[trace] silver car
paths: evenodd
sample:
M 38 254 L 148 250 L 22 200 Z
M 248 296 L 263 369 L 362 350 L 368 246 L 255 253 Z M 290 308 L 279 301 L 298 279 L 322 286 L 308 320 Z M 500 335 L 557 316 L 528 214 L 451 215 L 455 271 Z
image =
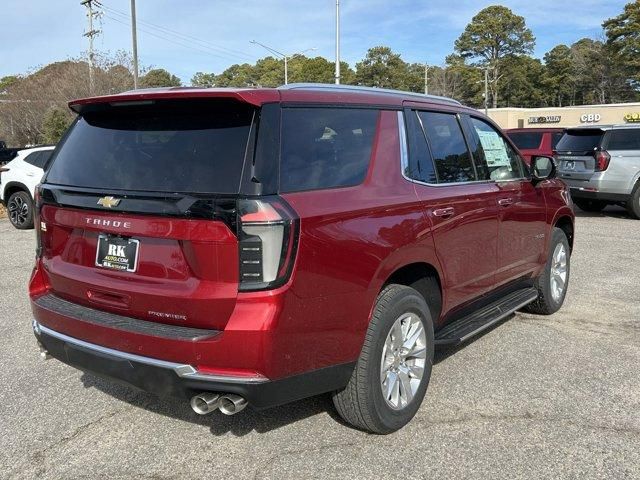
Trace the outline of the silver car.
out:
M 640 219 L 640 125 L 628 125 L 606 125 L 570 128 L 556 146 L 559 177 L 570 187 L 574 203 L 583 211 L 599 211 L 609 204 L 619 204 L 625 206 L 632 217 Z

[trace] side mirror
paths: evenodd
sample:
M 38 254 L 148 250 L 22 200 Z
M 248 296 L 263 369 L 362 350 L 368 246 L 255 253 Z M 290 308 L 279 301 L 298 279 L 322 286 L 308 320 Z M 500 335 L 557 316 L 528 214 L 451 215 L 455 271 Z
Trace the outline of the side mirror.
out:
M 544 156 L 533 156 L 531 160 L 531 164 L 532 180 L 534 184 L 536 184 L 544 180 L 550 179 L 556 177 L 556 167 L 554 159 L 552 157 Z

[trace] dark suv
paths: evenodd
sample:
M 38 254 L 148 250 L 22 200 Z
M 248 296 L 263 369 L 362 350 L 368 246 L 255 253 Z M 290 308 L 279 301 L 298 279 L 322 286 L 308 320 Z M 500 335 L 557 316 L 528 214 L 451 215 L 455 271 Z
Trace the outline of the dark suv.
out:
M 78 117 L 56 150 L 38 193 L 37 259 L 30 285 L 34 330 L 45 357 L 51 355 L 68 364 L 158 394 L 188 398 L 196 413 L 237 413 L 247 405 L 260 409 L 331 391 L 337 411 L 348 423 L 371 432 L 388 433 L 405 425 L 419 409 L 429 381 L 435 346 L 457 344 L 522 308 L 545 315 L 557 311 L 565 300 L 575 221 L 567 187 L 555 177 L 552 159 L 536 156 L 529 171 L 512 144 L 488 118 L 450 99 L 365 88 L 322 85 L 292 85 L 277 89 L 169 89 L 133 92 L 70 102 Z

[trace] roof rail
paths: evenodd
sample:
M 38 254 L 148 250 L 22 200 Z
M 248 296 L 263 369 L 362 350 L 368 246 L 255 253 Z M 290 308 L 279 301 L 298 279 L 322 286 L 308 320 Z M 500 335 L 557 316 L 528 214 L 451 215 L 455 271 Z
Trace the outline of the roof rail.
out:
M 423 100 L 427 100 L 458 105 L 462 104 L 458 101 L 447 97 L 417 93 L 391 89 L 372 87 L 348 85 L 343 85 L 316 83 L 292 83 L 278 87 L 278 89 L 283 90 L 305 89 L 312 90 L 325 89 L 335 91 L 346 91 L 379 94 L 396 95 L 406 97 L 414 97 Z

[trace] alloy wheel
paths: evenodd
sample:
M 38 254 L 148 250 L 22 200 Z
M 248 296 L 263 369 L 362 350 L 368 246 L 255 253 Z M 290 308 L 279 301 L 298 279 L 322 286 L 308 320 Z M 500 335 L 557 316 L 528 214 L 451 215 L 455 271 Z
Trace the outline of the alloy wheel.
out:
M 16 226 L 20 226 L 24 225 L 27 221 L 29 210 L 29 205 L 19 196 L 17 195 L 12 197 L 8 204 L 8 209 L 11 222 Z
M 426 335 L 424 326 L 419 316 L 413 313 L 405 313 L 395 321 L 386 338 L 383 349 L 380 370 L 380 379 L 383 396 L 387 404 L 394 410 L 401 410 L 411 403 L 422 381 L 427 354 L 426 347 Z
M 567 252 L 564 244 L 560 243 L 554 248 L 550 273 L 550 288 L 552 297 L 556 302 L 560 301 L 566 287 L 567 273 Z

